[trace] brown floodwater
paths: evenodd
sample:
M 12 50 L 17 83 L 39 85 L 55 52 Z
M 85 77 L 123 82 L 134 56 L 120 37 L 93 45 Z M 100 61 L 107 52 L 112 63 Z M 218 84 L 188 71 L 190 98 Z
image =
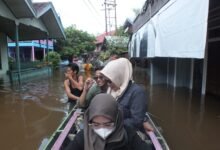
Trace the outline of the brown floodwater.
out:
M 21 87 L 15 85 L 11 86 L 10 82 L 5 78 L 0 78 L 0 145 L 1 149 L 14 150 L 23 150 L 38 149 L 43 140 L 47 139 L 56 129 L 62 121 L 68 110 L 68 105 L 65 103 L 66 97 L 64 93 L 63 82 L 64 78 L 63 74 L 63 70 L 56 70 L 51 77 L 39 77 L 34 79 L 23 81 Z M 144 86 L 149 96 L 149 111 L 152 115 L 152 117 L 159 126 L 171 149 L 176 150 L 216 150 L 220 149 L 220 98 L 212 96 L 201 97 L 198 93 L 193 93 L 184 88 L 174 88 L 164 85 L 156 85 L 152 87 L 148 86 L 147 70 L 143 69 L 135 71 L 134 79 L 140 84 Z
M 197 92 L 192 92 L 186 88 L 175 88 L 165 85 L 159 85 L 149 86 L 149 82 L 149 78 L 147 78 L 147 73 L 146 69 L 139 69 L 141 68 L 135 69 L 134 79 L 141 85 L 148 85 L 148 86 L 145 86 L 147 92 L 149 96 L 149 104 L 148 109 L 152 117 L 156 123 L 160 127 L 163 134 L 171 150 L 220 150 L 220 97 L 211 96 L 211 95 L 202 96 Z
M 65 98 L 63 86 L 63 76 L 61 71 L 56 71 L 53 76 L 49 77 L 40 77 L 30 80 L 23 81 L 21 87 L 16 85 L 12 86 L 7 78 L 1 79 L 0 90 L 0 145 L 0 149 L 15 150 L 23 150 L 38 149 L 44 139 L 49 138 L 51 134 L 55 131 L 58 126 L 62 121 L 68 110 L 68 105 L 63 102 Z

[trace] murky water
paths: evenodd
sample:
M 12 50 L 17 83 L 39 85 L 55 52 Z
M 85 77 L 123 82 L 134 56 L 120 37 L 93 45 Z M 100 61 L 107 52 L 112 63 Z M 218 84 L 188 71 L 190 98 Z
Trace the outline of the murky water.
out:
M 46 77 L 42 77 L 37 79 L 27 81 L 23 81 L 21 89 L 15 86 L 11 87 L 7 80 L 3 82 L 0 88 L 0 134 L 0 145 L 1 149 L 14 150 L 25 150 L 36 149 L 40 146 L 41 142 L 44 138 L 49 138 L 50 136 L 58 126 L 62 120 L 66 113 L 68 109 L 66 104 L 62 103 L 64 97 L 63 80 L 62 72 L 58 71 L 50 78 Z
M 11 87 L 7 81 L 1 80 L 0 85 L 0 145 L 1 149 L 14 150 L 24 150 L 37 149 L 45 138 L 49 138 L 50 136 L 58 126 L 60 124 L 68 109 L 67 104 L 63 103 L 64 99 L 63 78 L 64 80 L 62 70 L 54 72 L 54 76 L 40 78 L 23 82 L 22 86 L 20 89 L 15 86 Z M 144 86 L 149 94 L 149 111 L 155 120 L 160 126 L 167 141 L 171 149 L 178 150 L 207 150 L 205 149 L 215 150 L 220 149 L 220 98 L 211 97 L 211 96 L 202 97 L 198 94 L 194 93 L 190 93 L 187 89 L 181 88 L 174 89 L 163 85 L 153 86 L 155 87 Z M 146 75 L 147 73 L 145 69 L 140 70 L 136 70 L 136 74 L 134 78 L 140 85 L 148 85 L 149 80 Z
M 173 88 L 164 86 L 154 86 L 151 90 L 150 112 L 159 118 L 158 121 L 164 132 L 163 132 L 171 149 L 186 150 L 216 150 L 220 149 L 220 99 L 215 98 L 210 96 L 202 97 L 199 95 L 194 93 L 190 93 L 187 89 L 181 88 L 177 88 L 175 92 Z
M 162 132 L 169 145 L 171 149 L 176 150 L 219 150 L 220 148 L 220 98 L 208 95 L 208 96 L 203 97 L 198 93 L 194 93 L 185 88 L 174 88 L 164 85 L 156 85 L 152 87 L 148 86 L 145 88 L 149 94 L 149 111 L 152 115 L 152 117 L 158 125 L 162 128 Z M 139 84 L 144 82 L 146 86 L 148 81 L 146 69 L 141 69 L 137 69 L 134 78 Z

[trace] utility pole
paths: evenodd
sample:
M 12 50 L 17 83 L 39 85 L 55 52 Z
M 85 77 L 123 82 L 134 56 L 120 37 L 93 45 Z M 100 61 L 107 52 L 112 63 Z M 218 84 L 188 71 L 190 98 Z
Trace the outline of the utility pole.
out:
M 107 13 L 106 0 L 105 1 L 104 3 L 105 7 L 105 32 L 107 33 L 108 32 L 107 21 Z
M 117 21 L 116 6 L 116 0 L 104 0 L 105 12 L 105 32 L 107 33 L 113 30 L 115 30 L 116 32 L 117 26 Z M 114 29 L 111 28 L 115 27 L 114 28 Z

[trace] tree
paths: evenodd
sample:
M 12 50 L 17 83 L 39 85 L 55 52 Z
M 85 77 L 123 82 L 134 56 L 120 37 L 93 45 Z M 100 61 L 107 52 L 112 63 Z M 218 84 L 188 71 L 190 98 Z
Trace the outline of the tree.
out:
M 50 51 L 48 54 L 49 55 L 46 55 L 44 59 L 47 63 L 48 61 L 48 64 L 52 65 L 53 68 L 55 68 L 59 66 L 60 58 L 60 54 L 56 53 L 58 52 Z
M 124 30 L 123 26 L 119 26 L 121 27 L 117 28 L 115 35 L 118 36 L 122 36 L 129 37 L 129 34 L 124 32 Z
M 70 26 L 65 29 L 66 39 L 67 40 L 60 39 L 62 40 L 57 40 L 57 42 L 55 44 L 55 52 L 56 50 L 59 54 L 60 53 L 62 59 L 65 59 L 71 57 L 72 55 L 76 55 L 78 56 L 84 53 L 87 53 L 92 51 L 95 49 L 95 45 L 94 40 L 95 42 L 95 38 L 93 35 L 89 34 L 88 33 L 81 30 L 76 29 L 76 27 L 72 25 L 73 26 Z

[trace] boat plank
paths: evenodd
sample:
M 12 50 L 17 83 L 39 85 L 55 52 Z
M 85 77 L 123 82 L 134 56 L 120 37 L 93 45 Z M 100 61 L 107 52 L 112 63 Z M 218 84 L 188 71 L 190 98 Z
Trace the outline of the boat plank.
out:
M 54 144 L 52 148 L 52 150 L 59 150 L 68 134 L 72 126 L 76 120 L 77 116 L 81 113 L 81 109 L 77 109 L 72 116 L 65 127 L 63 131 L 59 136 L 55 143 Z
M 156 150 L 162 150 L 161 144 L 159 142 L 155 134 L 153 133 L 155 132 L 149 131 L 151 132 L 147 132 L 147 133 L 149 136 Z

